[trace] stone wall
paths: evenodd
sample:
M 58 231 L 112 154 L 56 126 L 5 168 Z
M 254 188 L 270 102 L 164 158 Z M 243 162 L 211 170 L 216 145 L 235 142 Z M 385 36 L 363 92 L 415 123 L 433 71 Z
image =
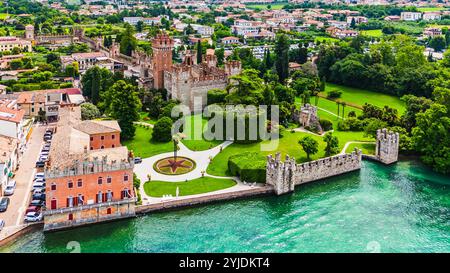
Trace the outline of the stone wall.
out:
M 266 169 L 266 183 L 274 186 L 275 192 L 278 195 L 294 191 L 294 186 L 326 178 L 361 169 L 362 151 L 357 149 L 350 154 L 345 154 L 333 156 L 301 164 L 296 164 L 295 159 L 287 156 L 283 163 L 280 159 L 280 153 L 276 154 L 274 159 L 271 154 L 268 157 Z
M 389 131 L 385 128 L 377 130 L 376 146 L 375 155 L 377 160 L 385 164 L 391 164 L 398 161 L 399 143 L 399 134 Z

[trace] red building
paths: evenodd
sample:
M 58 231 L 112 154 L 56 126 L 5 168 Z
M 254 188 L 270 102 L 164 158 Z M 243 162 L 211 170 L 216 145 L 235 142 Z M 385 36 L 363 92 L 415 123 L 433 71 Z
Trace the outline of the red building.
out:
M 133 159 L 127 148 L 120 145 L 120 128 L 117 121 L 81 121 L 80 107 L 68 107 L 60 109 L 60 118 L 52 142 L 48 164 L 45 169 L 46 183 L 46 205 L 44 230 L 52 230 L 116 219 L 130 217 L 135 215 L 135 196 L 133 186 Z

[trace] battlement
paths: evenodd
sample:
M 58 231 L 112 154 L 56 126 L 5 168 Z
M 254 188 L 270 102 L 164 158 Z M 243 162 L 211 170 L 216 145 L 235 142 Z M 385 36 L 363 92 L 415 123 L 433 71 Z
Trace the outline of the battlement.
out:
M 105 172 L 123 170 L 128 170 L 133 169 L 134 165 L 134 161 L 131 159 L 127 160 L 115 161 L 115 160 L 108 162 L 107 156 L 104 156 L 100 161 L 96 156 L 92 161 L 86 160 L 83 161 L 79 160 L 73 160 L 72 165 L 61 169 L 57 167 L 45 169 L 45 176 L 48 178 L 54 178 L 70 176 L 86 175 L 89 174 Z
M 266 183 L 274 186 L 276 194 L 278 195 L 294 191 L 295 185 L 298 185 L 314 181 L 360 169 L 361 168 L 362 152 L 358 149 L 354 149 L 356 150 L 349 154 L 342 154 L 296 165 L 295 158 L 290 158 L 287 154 L 284 163 L 280 159 L 280 155 L 278 152 L 273 158 L 271 154 L 267 157 L 266 174 Z
M 390 164 L 398 161 L 399 145 L 399 134 L 391 131 L 389 131 L 385 128 L 377 130 L 375 156 L 377 160 L 385 164 Z

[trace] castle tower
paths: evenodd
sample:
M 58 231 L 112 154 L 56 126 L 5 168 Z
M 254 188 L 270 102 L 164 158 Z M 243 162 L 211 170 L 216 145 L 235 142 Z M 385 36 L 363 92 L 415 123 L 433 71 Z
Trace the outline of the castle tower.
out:
M 204 58 L 204 62 L 206 63 L 208 67 L 212 68 L 213 67 L 217 67 L 217 57 L 215 55 L 215 50 L 213 49 L 207 49 L 207 53 L 206 54 L 203 58 Z
M 240 61 L 234 60 L 233 61 L 229 61 L 225 62 L 225 71 L 228 76 L 233 76 L 241 73 L 242 69 L 242 64 Z
M 399 134 L 389 131 L 385 128 L 377 130 L 376 147 L 375 155 L 377 159 L 381 162 L 385 164 L 390 164 L 398 161 L 399 143 Z
M 170 71 L 173 65 L 172 58 L 172 51 L 174 47 L 174 40 L 165 33 L 160 33 L 152 40 L 153 58 L 152 60 L 153 66 L 154 88 L 159 89 L 164 89 L 164 71 Z
M 25 39 L 32 41 L 34 41 L 34 26 L 30 24 L 26 26 L 25 27 Z
M 109 53 L 110 51 L 110 58 L 115 59 L 118 55 L 119 57 L 120 51 L 120 44 L 119 44 L 114 41 L 113 42 L 111 45 Z

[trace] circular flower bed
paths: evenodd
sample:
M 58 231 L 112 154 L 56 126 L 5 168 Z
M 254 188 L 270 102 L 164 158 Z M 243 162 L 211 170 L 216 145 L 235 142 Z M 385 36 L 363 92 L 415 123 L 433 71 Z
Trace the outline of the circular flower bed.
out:
M 171 175 L 179 175 L 187 173 L 195 169 L 196 165 L 196 164 L 193 160 L 186 157 L 178 156 L 176 157 L 176 161 L 174 157 L 169 157 L 161 159 L 156 162 L 155 163 L 153 167 L 155 171 L 162 174 Z

